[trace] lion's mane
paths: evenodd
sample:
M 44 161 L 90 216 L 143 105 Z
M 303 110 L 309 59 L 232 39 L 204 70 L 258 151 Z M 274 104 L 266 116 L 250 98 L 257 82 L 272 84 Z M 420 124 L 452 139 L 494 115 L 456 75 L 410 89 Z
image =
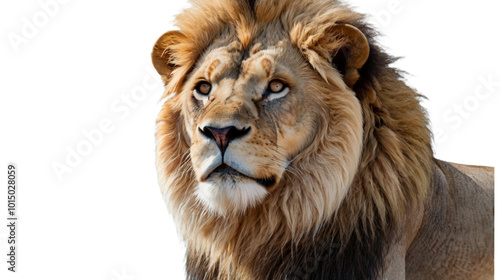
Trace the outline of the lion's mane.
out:
M 396 60 L 385 53 L 375 42 L 375 32 L 364 21 L 362 15 L 339 3 L 329 0 L 236 1 L 232 0 L 210 1 L 192 0 L 193 5 L 177 17 L 177 25 L 185 37 L 173 38 L 177 42 L 164 51 L 170 54 L 170 66 L 175 70 L 165 80 L 167 87 L 165 96 L 172 95 L 164 105 L 157 122 L 157 162 L 160 183 L 169 208 L 187 245 L 187 269 L 189 279 L 289 279 L 309 277 L 313 279 L 371 279 L 380 273 L 382 260 L 391 242 L 398 237 L 394 232 L 401 226 L 408 211 L 422 204 L 429 185 L 432 153 L 427 117 L 419 102 L 420 96 L 403 82 L 400 73 L 389 65 Z M 324 32 L 332 22 L 351 24 L 364 33 L 370 45 L 370 55 L 359 74 L 359 79 L 353 87 L 363 112 L 363 145 L 357 173 L 339 207 L 330 210 L 331 199 L 325 187 L 328 170 L 318 169 L 318 163 L 329 159 L 324 156 L 333 145 L 349 145 L 324 136 L 322 141 L 317 140 L 291 163 L 282 180 L 282 188 L 268 197 L 264 203 L 242 214 L 225 218 L 207 212 L 193 194 L 196 182 L 192 169 L 179 98 L 175 93 L 180 91 L 187 76 L 206 48 L 228 30 L 245 46 L 250 44 L 262 28 L 276 28 L 276 33 L 285 34 L 300 49 L 311 34 Z M 322 71 L 321 65 L 313 65 L 321 76 L 328 78 L 328 70 Z

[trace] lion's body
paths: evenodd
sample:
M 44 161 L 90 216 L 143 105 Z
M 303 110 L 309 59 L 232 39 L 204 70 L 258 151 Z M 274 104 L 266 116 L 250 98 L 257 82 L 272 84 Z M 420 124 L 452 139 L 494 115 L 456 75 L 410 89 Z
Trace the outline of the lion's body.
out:
M 160 184 L 169 208 L 187 245 L 187 273 L 189 279 L 402 279 L 488 279 L 493 273 L 493 207 L 491 170 L 464 166 L 454 166 L 433 159 L 427 119 L 416 92 L 405 84 L 398 71 L 389 66 L 394 60 L 375 44 L 372 29 L 363 22 L 363 16 L 334 1 L 326 0 L 241 1 L 220 0 L 216 1 L 193 1 L 194 6 L 178 16 L 177 23 L 181 31 L 166 32 L 158 41 L 153 52 L 153 62 L 167 85 L 166 94 L 170 94 L 158 118 L 157 143 L 157 162 Z
M 493 168 L 451 164 L 436 160 L 434 171 L 433 182 L 426 206 L 422 224 L 406 255 L 407 266 L 406 264 L 407 279 L 492 279 L 493 271 L 494 238 L 493 225 Z

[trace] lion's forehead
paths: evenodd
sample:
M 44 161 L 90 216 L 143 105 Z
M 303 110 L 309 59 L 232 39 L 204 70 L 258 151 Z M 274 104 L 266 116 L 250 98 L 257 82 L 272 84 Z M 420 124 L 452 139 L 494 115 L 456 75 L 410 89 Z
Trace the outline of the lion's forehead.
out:
M 248 83 L 252 81 L 257 81 L 266 80 L 276 74 L 276 70 L 284 69 L 283 65 L 276 65 L 280 62 L 280 58 L 285 52 L 284 44 L 269 45 L 261 43 L 256 43 L 247 50 L 243 49 L 240 44 L 233 43 L 226 46 L 215 47 L 204 56 L 201 68 L 204 77 L 212 82 L 217 83 L 224 79 L 230 78 L 239 81 L 239 83 Z

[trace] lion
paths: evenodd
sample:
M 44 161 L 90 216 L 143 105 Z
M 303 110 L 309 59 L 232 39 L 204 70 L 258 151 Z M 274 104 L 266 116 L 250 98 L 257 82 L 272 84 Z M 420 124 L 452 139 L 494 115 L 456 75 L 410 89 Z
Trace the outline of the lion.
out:
M 344 4 L 330 0 L 217 0 L 211 1 L 191 0 L 192 5 L 176 17 L 177 29 L 163 34 L 154 45 L 152 56 L 153 64 L 165 83 L 164 103 L 157 119 L 156 144 L 158 178 L 167 206 L 186 245 L 186 272 L 189 279 L 493 279 L 493 168 L 448 163 L 434 158 L 427 114 L 420 104 L 422 96 L 406 84 L 400 71 L 390 65 L 396 60 L 377 45 L 375 30 L 365 21 L 365 17 Z

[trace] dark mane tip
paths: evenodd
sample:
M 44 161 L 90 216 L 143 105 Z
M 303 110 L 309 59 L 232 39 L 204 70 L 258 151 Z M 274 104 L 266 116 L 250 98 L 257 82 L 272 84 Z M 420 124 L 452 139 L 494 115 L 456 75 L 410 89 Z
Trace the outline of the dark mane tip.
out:
M 251 10 L 254 10 L 255 4 L 257 0 L 239 0 L 237 1 L 241 4 L 239 5 L 249 5 L 247 6 L 251 8 Z

